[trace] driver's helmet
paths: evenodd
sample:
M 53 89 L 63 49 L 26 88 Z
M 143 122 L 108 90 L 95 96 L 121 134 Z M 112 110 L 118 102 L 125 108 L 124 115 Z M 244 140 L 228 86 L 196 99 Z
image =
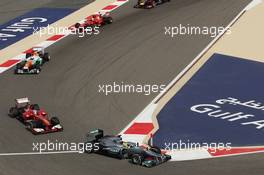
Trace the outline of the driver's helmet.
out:
M 91 18 L 92 21 L 96 20 L 95 19 L 95 15 L 92 15 Z
M 129 148 L 129 144 L 127 142 L 123 142 L 122 144 L 124 148 Z
M 37 115 L 37 110 L 33 110 L 33 114 L 36 115 Z

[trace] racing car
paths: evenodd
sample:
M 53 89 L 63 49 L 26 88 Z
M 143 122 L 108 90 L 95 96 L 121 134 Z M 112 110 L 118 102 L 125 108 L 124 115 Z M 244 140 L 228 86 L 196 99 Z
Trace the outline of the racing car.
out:
M 136 8 L 142 8 L 149 9 L 153 8 L 158 5 L 162 4 L 166 2 L 170 2 L 170 0 L 138 0 L 137 4 L 133 7 Z
M 83 22 L 85 23 L 76 23 L 75 26 L 76 29 L 85 29 L 89 27 L 100 27 L 107 24 L 111 24 L 113 22 L 113 18 L 110 15 L 110 13 L 105 13 L 104 15 L 100 13 L 96 14 L 94 14 L 86 18 L 87 19 Z
M 15 106 L 10 108 L 8 114 L 11 118 L 15 118 L 22 122 L 24 124 L 25 124 L 26 128 L 34 134 L 42 134 L 54 132 L 58 132 L 63 130 L 63 128 L 58 118 L 57 117 L 53 117 L 49 118 L 47 114 L 44 110 L 40 108 L 38 104 L 30 104 L 30 100 L 26 97 L 24 98 L 16 99 L 15 102 Z
M 17 63 L 15 70 L 15 74 L 39 74 L 41 70 L 42 65 L 47 62 L 50 61 L 50 57 L 49 53 L 45 52 L 43 47 L 34 47 L 27 53 L 26 53 L 25 57 L 21 62 Z
M 86 153 L 96 153 L 100 154 L 121 159 L 126 159 L 130 160 L 130 162 L 137 165 L 141 165 L 147 167 L 152 167 L 163 163 L 171 159 L 171 156 L 161 152 L 159 148 L 147 145 L 141 146 L 140 147 L 138 143 L 128 142 L 123 141 L 121 136 L 116 136 L 104 135 L 104 131 L 100 129 L 96 129 L 96 130 L 91 131 L 86 135 L 86 139 L 85 144 L 89 144 L 92 145 L 91 149 L 86 150 Z

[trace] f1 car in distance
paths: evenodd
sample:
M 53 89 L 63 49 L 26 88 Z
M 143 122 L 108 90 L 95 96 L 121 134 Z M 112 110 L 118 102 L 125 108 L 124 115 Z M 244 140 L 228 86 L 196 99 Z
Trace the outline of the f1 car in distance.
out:
M 164 153 L 162 153 L 160 149 L 156 147 L 146 146 L 140 146 L 136 143 L 130 142 L 124 142 L 121 137 L 122 136 L 113 136 L 105 135 L 104 137 L 104 133 L 102 129 L 97 129 L 93 131 L 92 131 L 87 134 L 85 144 L 89 143 L 90 144 L 95 146 L 91 147 L 93 148 L 85 151 L 88 153 L 97 153 L 121 159 L 129 159 L 133 164 L 140 165 L 147 167 L 152 167 L 163 163 L 166 162 L 172 158 L 168 155 Z
M 100 27 L 107 24 L 111 24 L 113 22 L 113 18 L 110 15 L 110 13 L 101 14 L 99 13 L 100 14 L 95 14 L 88 17 L 86 19 L 84 23 L 76 23 L 75 26 L 76 29 L 85 29 L 89 27 Z
M 15 70 L 15 74 L 39 74 L 41 70 L 42 65 L 47 62 L 50 61 L 50 57 L 49 53 L 45 52 L 43 47 L 35 47 L 33 48 L 32 48 L 31 52 L 28 53 L 27 52 L 25 57 L 21 62 L 17 63 Z
M 22 122 L 24 125 L 25 123 L 26 128 L 34 134 L 42 134 L 54 132 L 58 132 L 63 130 L 63 128 L 58 118 L 56 117 L 49 118 L 47 114 L 44 110 L 40 108 L 38 104 L 30 104 L 30 102 L 28 98 L 22 98 L 14 100 L 16 103 L 14 107 L 11 107 L 9 111 L 9 115 L 11 118 L 15 118 Z
M 166 2 L 170 2 L 170 0 L 138 0 L 137 4 L 133 7 L 136 8 L 142 8 L 149 9 L 153 8 L 158 5 L 162 4 Z

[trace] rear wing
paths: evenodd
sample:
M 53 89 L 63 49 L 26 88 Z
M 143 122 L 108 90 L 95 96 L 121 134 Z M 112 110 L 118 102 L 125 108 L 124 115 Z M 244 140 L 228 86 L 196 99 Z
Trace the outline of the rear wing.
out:
M 28 98 L 28 97 L 23 98 L 15 99 L 17 105 L 18 104 L 30 103 L 29 99 Z
M 96 140 L 102 138 L 104 135 L 104 131 L 100 129 L 96 129 L 91 131 L 86 135 L 86 139 L 90 141 L 92 140 Z

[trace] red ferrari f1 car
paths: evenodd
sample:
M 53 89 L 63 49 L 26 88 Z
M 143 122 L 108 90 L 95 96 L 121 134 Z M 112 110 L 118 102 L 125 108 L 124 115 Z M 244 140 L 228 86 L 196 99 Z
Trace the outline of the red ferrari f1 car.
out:
M 88 27 L 100 27 L 107 24 L 111 24 L 113 22 L 113 18 L 111 17 L 109 13 L 106 13 L 103 15 L 99 13 L 100 14 L 95 14 L 88 17 L 86 19 L 84 22 L 85 23 L 77 23 L 75 24 L 75 28 L 79 28 L 86 29 Z
M 63 128 L 60 123 L 59 119 L 57 117 L 53 117 L 49 119 L 47 114 L 44 110 L 40 109 L 38 104 L 30 104 L 30 102 L 28 98 L 21 98 L 15 100 L 16 102 L 15 107 L 11 107 L 9 111 L 9 116 L 13 118 L 17 118 L 20 121 L 25 124 L 26 128 L 34 134 L 42 134 L 54 132 L 58 132 L 63 130 Z

